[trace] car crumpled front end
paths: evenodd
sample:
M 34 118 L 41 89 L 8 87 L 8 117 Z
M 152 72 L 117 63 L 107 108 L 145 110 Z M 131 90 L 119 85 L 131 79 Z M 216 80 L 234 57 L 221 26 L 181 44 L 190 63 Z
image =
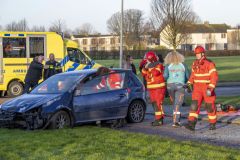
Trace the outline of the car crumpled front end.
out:
M 22 128 L 32 130 L 36 129 L 43 128 L 49 118 L 49 116 L 42 113 L 42 107 L 36 107 L 38 108 L 34 108 L 26 112 L 16 112 L 0 109 L 0 127 L 13 128 Z
M 59 105 L 59 101 L 61 101 L 61 96 L 53 96 L 49 97 L 37 96 L 38 95 L 31 97 L 33 99 L 27 99 L 23 97 L 18 100 L 12 101 L 8 103 L 4 104 L 0 107 L 0 127 L 13 128 L 22 128 L 32 130 L 36 129 L 45 128 L 49 121 L 52 115 L 56 109 L 56 106 Z

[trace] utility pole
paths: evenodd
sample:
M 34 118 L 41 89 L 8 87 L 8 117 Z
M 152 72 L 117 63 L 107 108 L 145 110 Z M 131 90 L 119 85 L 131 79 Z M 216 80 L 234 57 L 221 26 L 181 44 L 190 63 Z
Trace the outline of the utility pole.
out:
M 124 3 L 123 5 L 124 1 L 125 0 L 121 0 L 121 19 L 120 34 L 120 62 L 119 67 L 122 68 L 123 54 L 123 14 L 124 16 L 123 11 L 123 7 Z

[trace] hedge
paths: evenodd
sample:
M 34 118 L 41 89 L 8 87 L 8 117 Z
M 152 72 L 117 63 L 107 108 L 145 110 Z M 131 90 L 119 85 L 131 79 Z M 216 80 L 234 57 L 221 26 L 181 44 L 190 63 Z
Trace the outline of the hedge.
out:
M 89 51 L 91 52 L 87 52 L 90 56 L 92 58 L 96 60 L 114 59 L 119 59 L 119 51 Z M 240 56 L 240 50 L 216 50 L 212 51 L 207 51 L 206 53 L 207 55 L 212 57 L 225 56 Z M 134 57 L 132 58 L 138 59 L 142 58 L 145 54 L 145 53 L 149 51 L 150 50 L 129 50 L 127 51 L 123 51 L 123 54 L 126 55 L 131 55 Z M 194 52 L 193 51 L 189 51 L 179 50 L 177 51 L 179 52 L 186 56 L 186 57 L 190 56 L 194 56 Z M 162 54 L 162 55 L 164 58 L 169 51 L 170 53 L 170 50 L 152 50 L 157 54 Z

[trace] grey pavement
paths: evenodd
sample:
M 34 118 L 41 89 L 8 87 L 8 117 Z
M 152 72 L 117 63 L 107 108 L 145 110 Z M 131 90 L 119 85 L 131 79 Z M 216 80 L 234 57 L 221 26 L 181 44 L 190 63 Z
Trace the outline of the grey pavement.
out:
M 240 125 L 240 111 L 238 111 L 238 116 L 237 114 L 235 115 L 228 116 L 224 115 L 218 115 L 218 122 L 221 123 L 225 123 L 229 124 L 229 123 L 233 124 Z M 173 111 L 173 106 L 171 105 L 164 105 L 163 108 L 164 108 L 164 112 L 167 117 L 172 117 Z M 189 111 L 189 106 L 185 106 L 180 108 L 181 114 L 181 116 L 183 119 L 187 119 Z M 148 104 L 146 112 L 147 114 L 154 115 L 154 112 L 151 104 Z M 208 121 L 208 117 L 206 113 L 204 114 L 200 114 L 199 116 L 199 120 Z M 204 111 L 203 107 L 201 110 L 202 111 Z
M 150 124 L 154 117 L 153 115 L 147 114 L 144 121 L 142 123 L 132 124 L 128 124 L 119 130 L 129 131 L 130 132 L 149 134 L 152 135 L 158 135 L 162 137 L 166 137 L 171 138 L 178 140 L 185 141 L 195 141 L 199 143 L 207 143 L 220 146 L 224 146 L 234 148 L 239 148 L 240 150 L 240 129 L 239 125 L 229 124 L 217 123 L 217 129 L 214 131 L 210 131 L 208 122 L 204 121 L 199 121 L 196 126 L 196 130 L 194 131 L 190 131 L 186 129 L 182 125 L 182 127 L 175 128 L 171 126 L 172 124 L 172 118 L 168 117 L 167 116 L 164 120 L 164 126 L 152 127 L 151 124 Z M 188 120 L 184 119 L 183 118 L 182 123 L 182 124 L 186 124 Z

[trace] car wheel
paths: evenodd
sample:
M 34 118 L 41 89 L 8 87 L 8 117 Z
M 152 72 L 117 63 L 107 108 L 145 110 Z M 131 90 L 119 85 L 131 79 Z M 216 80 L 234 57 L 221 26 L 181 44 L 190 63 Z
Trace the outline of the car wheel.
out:
M 70 127 L 71 123 L 71 121 L 70 117 L 68 113 L 64 111 L 60 111 L 56 113 L 55 113 L 51 119 L 50 125 L 49 128 L 54 129 L 60 129 Z
M 12 97 L 16 97 L 21 95 L 23 92 L 23 86 L 20 82 L 16 81 L 14 81 L 10 83 L 8 87 L 7 94 L 8 92 L 8 96 Z
M 138 123 L 143 121 L 145 116 L 145 106 L 143 102 L 138 100 L 137 101 L 133 101 L 130 105 L 128 109 L 128 113 L 127 118 L 128 122 L 134 123 Z

